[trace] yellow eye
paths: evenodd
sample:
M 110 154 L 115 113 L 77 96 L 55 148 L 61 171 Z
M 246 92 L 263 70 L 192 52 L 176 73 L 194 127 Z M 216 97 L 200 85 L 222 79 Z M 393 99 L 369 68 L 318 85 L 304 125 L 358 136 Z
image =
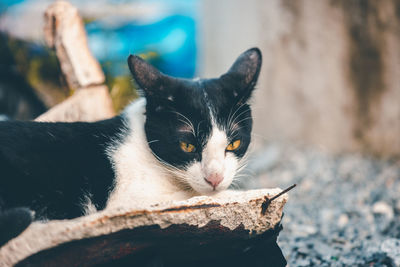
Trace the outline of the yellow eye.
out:
M 180 146 L 183 151 L 189 153 L 194 152 L 195 148 L 195 146 L 193 145 L 182 141 L 181 143 L 180 141 Z
M 226 148 L 227 151 L 232 151 L 238 149 L 241 143 L 242 142 L 238 139 L 239 140 L 236 140 L 230 143 Z

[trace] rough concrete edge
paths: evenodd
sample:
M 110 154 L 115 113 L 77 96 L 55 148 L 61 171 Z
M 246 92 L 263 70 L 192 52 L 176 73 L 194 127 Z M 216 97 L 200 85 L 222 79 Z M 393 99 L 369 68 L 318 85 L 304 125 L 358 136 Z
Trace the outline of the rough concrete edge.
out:
M 19 236 L 0 248 L 0 266 L 12 266 L 24 259 L 40 251 L 51 248 L 69 241 L 110 234 L 125 229 L 131 229 L 142 226 L 159 225 L 162 229 L 171 225 L 187 224 L 202 227 L 211 221 L 219 221 L 221 225 L 232 230 L 241 225 L 251 233 L 260 234 L 274 227 L 281 219 L 283 207 L 288 199 L 288 195 L 284 194 L 269 205 L 266 213 L 262 216 L 261 207 L 266 197 L 271 198 L 283 190 L 276 188 L 274 189 L 261 189 L 242 192 L 230 192 L 219 197 L 210 197 L 204 196 L 196 197 L 183 201 L 173 201 L 164 203 L 141 210 L 126 210 L 120 209 L 106 210 L 87 216 L 71 220 L 52 221 L 45 223 L 35 222 Z

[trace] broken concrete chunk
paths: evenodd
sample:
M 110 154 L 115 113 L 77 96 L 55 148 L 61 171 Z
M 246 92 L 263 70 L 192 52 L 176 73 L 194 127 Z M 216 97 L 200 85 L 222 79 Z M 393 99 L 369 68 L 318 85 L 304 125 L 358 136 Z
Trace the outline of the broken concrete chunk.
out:
M 87 216 L 71 220 L 61 220 L 44 223 L 37 222 L 33 224 L 19 236 L 0 248 L 0 266 L 26 265 L 51 266 L 56 263 L 60 266 L 91 266 L 117 259 L 155 247 L 160 248 L 171 249 L 167 244 L 176 243 L 180 247 L 195 250 L 199 247 L 203 249 L 210 248 L 218 242 L 227 242 L 229 246 L 254 239 L 266 233 L 275 231 L 275 238 L 280 229 L 276 230 L 281 219 L 283 207 L 288 199 L 288 195 L 284 194 L 270 202 L 263 215 L 266 201 L 282 191 L 277 188 L 254 190 L 243 192 L 230 192 L 220 197 L 199 196 L 183 201 L 173 201 L 152 206 L 142 210 L 134 210 L 120 209 L 106 210 Z

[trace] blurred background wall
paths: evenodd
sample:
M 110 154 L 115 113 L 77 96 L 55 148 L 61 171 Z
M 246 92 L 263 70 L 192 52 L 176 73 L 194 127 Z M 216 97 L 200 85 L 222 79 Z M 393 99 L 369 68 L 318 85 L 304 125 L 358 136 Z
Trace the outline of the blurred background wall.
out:
M 327 0 L 323 1 L 301 0 L 249 0 L 245 1 L 235 0 L 142 1 L 102 0 L 98 1 L 71 1 L 80 11 L 85 20 L 90 48 L 102 65 L 116 110 L 120 110 L 138 94 L 133 90 L 125 60 L 129 53 L 138 53 L 167 74 L 185 78 L 218 76 L 227 70 L 240 53 L 253 46 L 259 46 L 263 53 L 263 66 L 257 91 L 254 97 L 255 134 L 258 143 L 279 141 L 317 146 L 333 153 L 355 151 L 382 156 L 400 156 L 400 0 Z M 0 68 L 0 112 L 11 118 L 26 119 L 32 118 L 69 96 L 73 91 L 69 90 L 62 78 L 53 52 L 46 49 L 43 39 L 42 16 L 45 9 L 52 1 L 27 0 L 13 1 L 3 0 L 0 4 Z M 10 77 L 25 84 L 10 83 Z
M 329 1 L 252 0 L 248 1 L 233 0 L 211 1 L 203 1 L 201 26 L 202 44 L 204 56 L 203 72 L 206 76 L 219 74 L 227 69 L 236 55 L 252 46 L 259 46 L 263 53 L 263 67 L 258 88 L 254 98 L 255 132 L 262 136 L 262 140 L 302 143 L 315 145 L 332 152 L 355 151 L 362 151 L 378 155 L 400 155 L 400 1 L 394 0 L 372 1 L 365 0 Z

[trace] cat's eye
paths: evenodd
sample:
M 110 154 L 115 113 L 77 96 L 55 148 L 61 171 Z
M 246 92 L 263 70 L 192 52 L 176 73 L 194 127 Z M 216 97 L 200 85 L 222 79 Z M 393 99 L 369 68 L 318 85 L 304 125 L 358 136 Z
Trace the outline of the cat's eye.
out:
M 229 144 L 226 148 L 227 151 L 233 151 L 239 148 L 239 147 L 241 143 L 242 142 L 238 139 L 234 141 Z
M 187 143 L 182 141 L 181 143 L 180 141 L 180 148 L 185 152 L 190 153 L 195 151 L 195 146 L 193 144 Z

